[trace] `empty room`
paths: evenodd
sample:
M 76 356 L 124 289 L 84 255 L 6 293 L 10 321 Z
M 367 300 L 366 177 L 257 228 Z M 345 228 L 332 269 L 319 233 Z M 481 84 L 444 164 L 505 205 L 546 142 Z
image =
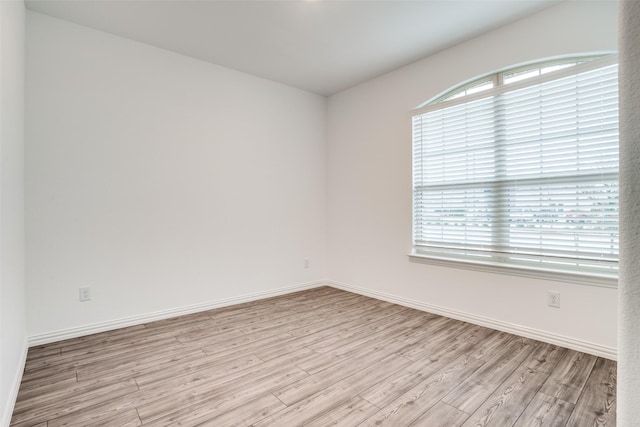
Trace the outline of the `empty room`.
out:
M 0 0 L 0 426 L 511 426 L 640 426 L 640 87 L 640 1 L 627 0 Z

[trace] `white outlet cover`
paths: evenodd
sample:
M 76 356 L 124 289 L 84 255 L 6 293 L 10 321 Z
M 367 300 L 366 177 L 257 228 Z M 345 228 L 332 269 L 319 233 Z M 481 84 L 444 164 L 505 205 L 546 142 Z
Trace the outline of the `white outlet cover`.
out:
M 560 306 L 560 294 L 559 292 L 549 291 L 548 294 L 548 304 L 549 306 L 559 308 Z
M 79 300 L 82 301 L 88 301 L 91 299 L 90 296 L 90 288 L 88 287 L 82 287 L 84 288 L 79 288 Z

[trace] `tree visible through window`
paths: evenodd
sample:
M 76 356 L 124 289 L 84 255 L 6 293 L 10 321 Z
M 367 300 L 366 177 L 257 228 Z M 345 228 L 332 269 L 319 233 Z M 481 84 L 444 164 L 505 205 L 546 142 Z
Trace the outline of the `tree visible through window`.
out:
M 588 58 L 526 66 L 484 77 L 450 91 L 413 113 L 413 242 L 415 254 L 427 257 L 613 278 L 617 277 L 618 241 L 618 114 L 617 65 L 614 57 L 596 59 Z

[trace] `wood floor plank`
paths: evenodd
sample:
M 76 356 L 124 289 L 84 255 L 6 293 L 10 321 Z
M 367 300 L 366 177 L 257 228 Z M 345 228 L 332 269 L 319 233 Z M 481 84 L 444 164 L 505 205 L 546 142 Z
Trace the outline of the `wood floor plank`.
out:
M 17 402 L 13 414 L 12 423 L 22 423 L 26 421 L 35 422 L 42 422 L 63 416 L 67 414 L 89 408 L 106 400 L 109 400 L 136 392 L 139 389 L 133 380 L 126 381 L 101 387 L 97 389 L 87 391 L 75 389 L 73 393 L 64 393 L 64 395 L 50 396 L 46 399 L 29 401 L 27 403 Z
M 429 333 L 423 334 L 417 334 L 409 341 L 414 344 L 408 349 L 402 353 L 410 359 L 415 361 L 427 358 L 434 348 L 441 348 L 449 346 L 460 340 L 458 338 L 467 334 L 472 331 L 471 325 L 464 322 L 460 322 L 449 319 L 449 321 L 435 329 L 429 326 Z
M 275 317 L 264 316 L 266 317 L 264 319 L 260 319 L 254 322 L 248 322 L 242 325 L 240 329 L 243 333 L 248 333 L 278 328 L 279 332 L 284 325 L 291 325 L 299 327 L 309 322 L 312 322 L 317 314 L 313 309 L 308 312 L 282 313 L 286 315 Z
M 473 357 L 482 360 L 488 361 L 497 354 L 514 339 L 514 335 L 509 334 L 499 331 L 493 331 L 493 333 L 477 345 L 475 351 L 470 355 Z
M 435 339 L 435 337 L 447 335 L 453 338 L 455 334 L 448 334 L 445 332 L 454 332 L 459 331 L 467 327 L 468 324 L 443 317 L 432 319 L 430 318 L 424 327 L 413 331 L 405 336 L 398 337 L 403 340 L 409 343 L 414 343 L 419 341 L 428 342 Z
M 480 368 L 484 363 L 467 355 L 463 355 L 446 365 L 441 369 L 421 382 L 402 396 L 387 405 L 362 425 L 370 426 L 408 426 L 419 419 L 457 385 L 464 379 Z
M 319 341 L 324 338 L 324 334 L 315 334 L 303 337 L 294 337 L 285 340 L 263 345 L 261 348 L 254 349 L 253 353 L 263 360 L 266 361 L 285 356 L 290 353 L 302 349 L 300 348 L 308 350 L 308 356 L 317 355 L 317 353 L 310 349 L 308 345 Z
M 421 339 L 410 344 L 400 352 L 403 356 L 417 362 L 427 360 L 436 361 L 434 360 L 447 355 L 444 349 L 451 349 L 448 351 L 455 351 L 466 348 L 473 347 L 473 351 L 472 356 L 478 352 L 479 346 L 483 346 L 491 343 L 491 337 L 498 332 L 486 329 L 481 332 L 478 330 L 468 329 L 459 335 L 449 335 L 448 330 L 434 331 L 431 335 L 421 337 Z M 466 334 L 474 334 L 474 339 L 465 339 Z
M 349 305 L 340 304 L 337 302 L 326 305 L 321 304 L 319 307 L 308 307 L 305 311 L 295 312 L 286 316 L 278 317 L 253 324 L 244 328 L 243 331 L 247 333 L 249 332 L 273 328 L 277 328 L 280 332 L 285 331 L 295 331 L 306 325 L 310 325 L 317 322 L 327 322 L 323 318 L 326 316 L 336 319 L 343 317 L 343 320 L 350 316 L 351 318 L 360 320 L 357 314 L 356 310 L 365 310 L 368 306 L 371 311 L 377 306 L 375 300 L 367 301 L 356 301 L 348 300 Z M 340 313 L 347 313 L 346 316 L 340 316 Z M 352 305 L 357 304 L 355 311 Z
M 271 394 L 265 394 L 256 398 L 252 398 L 241 405 L 216 416 L 211 416 L 215 414 L 208 413 L 201 417 L 194 426 L 201 425 L 209 425 L 219 427 L 241 427 L 246 426 L 263 419 L 287 407 Z
M 269 391 L 280 388 L 307 376 L 305 372 L 296 367 L 294 363 L 288 363 L 284 364 L 279 361 L 265 362 L 240 369 L 232 364 L 236 361 L 232 359 L 226 361 L 227 368 L 223 371 L 217 366 L 178 378 L 171 378 L 146 389 L 148 396 L 140 397 L 137 408 L 140 416 L 144 422 L 165 416 L 177 410 L 181 407 L 177 402 L 183 402 L 182 407 L 191 406 L 194 402 L 215 399 L 222 395 L 228 395 L 233 391 L 243 392 L 252 391 Z M 192 404 L 184 404 L 188 401 Z
M 307 347 L 318 353 L 335 352 L 345 352 L 347 348 L 359 346 L 362 343 L 371 338 L 374 334 L 399 325 L 404 328 L 408 328 L 419 322 L 419 319 L 408 320 L 407 317 L 400 314 L 395 314 L 390 316 L 374 321 L 362 326 L 361 330 L 358 328 L 343 334 L 337 334 L 326 338 L 319 342 L 311 344 Z
M 360 393 L 360 396 L 379 407 L 383 407 L 389 404 L 412 389 L 452 360 L 460 356 L 465 353 L 473 350 L 473 345 L 469 343 L 454 342 L 450 345 L 436 350 L 426 358 L 421 360 L 415 361 L 400 373 L 387 381 L 379 383 Z M 401 350 L 398 354 L 402 354 Z
M 357 426 L 380 410 L 374 405 L 358 397 L 354 397 L 335 407 L 312 420 L 305 423 L 305 427 L 321 427 L 330 426 L 353 427 Z
M 527 359 L 523 363 L 523 365 L 540 372 L 547 373 L 551 373 L 568 351 L 569 350 L 552 344 L 544 343 L 539 343 L 538 345 Z
M 46 375 L 25 379 L 24 377 L 20 387 L 18 399 L 24 399 L 29 397 L 29 394 L 41 394 L 47 390 L 47 388 L 52 389 L 59 387 L 64 383 L 67 386 L 72 386 L 74 382 L 77 382 L 76 369 L 70 369 L 59 372 L 51 372 Z
M 238 328 L 233 329 L 229 328 L 224 329 L 219 325 L 214 327 L 192 328 L 185 330 L 181 333 L 174 335 L 179 343 L 187 343 L 204 340 L 211 341 L 221 341 L 238 336 Z
M 37 347 L 51 347 L 63 348 L 77 344 L 89 342 L 97 343 L 99 341 L 111 339 L 115 337 L 127 336 L 138 331 L 144 331 L 145 329 L 144 325 L 134 325 L 104 332 L 91 334 L 59 341 L 42 345 Z
M 387 329 L 371 334 L 366 334 L 361 338 L 353 339 L 350 344 L 341 345 L 337 349 L 314 356 L 309 359 L 299 362 L 298 366 L 310 374 L 318 373 L 344 360 L 351 359 L 368 351 L 377 351 L 379 346 L 385 345 L 389 342 L 400 343 L 395 338 L 395 332 L 400 330 L 404 327 L 402 321 Z M 404 346 L 399 346 L 399 350 Z
M 40 409 L 50 405 L 54 406 L 59 402 L 65 402 L 68 400 L 75 400 L 79 397 L 101 396 L 122 388 L 127 389 L 134 387 L 136 391 L 138 388 L 134 380 L 130 379 L 123 380 L 119 379 L 112 381 L 105 379 L 103 381 L 89 384 L 82 384 L 76 383 L 71 386 L 67 386 L 66 384 L 62 384 L 58 387 L 51 390 L 47 393 L 42 395 L 38 394 L 22 399 L 15 404 L 14 410 L 14 414 L 19 414 L 30 411 L 34 409 Z
M 47 427 L 47 422 L 39 423 L 35 423 L 27 421 L 27 422 L 20 423 L 14 424 L 12 422 L 11 426 L 14 427 Z
M 77 369 L 77 381 L 81 383 L 93 381 L 102 377 L 133 377 L 137 379 L 144 376 L 159 372 L 166 372 L 175 366 L 183 365 L 189 362 L 189 366 L 200 366 L 207 363 L 208 359 L 205 353 L 200 349 L 192 349 L 180 347 L 176 347 L 162 352 L 144 357 L 137 357 L 127 361 L 122 361 L 116 365 L 107 365 L 89 366 Z
M 240 352 L 251 352 L 264 346 L 274 342 L 284 342 L 294 338 L 286 333 L 280 333 L 277 331 L 259 331 L 230 338 L 216 343 L 206 342 L 201 343 L 201 349 L 208 355 L 225 355 Z
M 154 331 L 152 332 L 140 325 L 140 327 L 128 327 L 95 334 L 85 337 L 75 338 L 67 341 L 61 347 L 61 355 L 67 357 L 73 354 L 77 355 L 87 353 L 91 354 L 91 351 L 97 348 L 106 348 L 110 349 L 119 344 L 124 346 L 142 342 L 140 340 L 148 341 L 162 338 L 162 331 Z
M 350 298 L 340 297 L 344 300 L 338 300 L 329 305 L 320 306 L 314 310 L 314 305 L 310 305 L 301 310 L 296 310 L 301 312 L 306 313 L 312 308 L 314 311 L 314 317 L 325 318 L 333 318 L 340 317 L 344 315 L 349 315 L 360 307 L 364 307 L 377 305 L 380 301 L 370 298 L 358 295 L 357 298 Z
M 463 342 L 477 344 L 482 341 L 483 341 L 497 331 L 477 325 L 470 324 L 469 323 L 470 327 L 465 329 L 463 333 L 457 334 L 456 339 Z
M 49 357 L 32 359 L 32 360 L 26 362 L 24 370 L 25 375 L 34 373 L 51 368 L 64 368 L 70 366 L 76 366 L 73 360 L 69 358 L 65 357 L 60 354 L 56 354 Z
M 61 354 L 61 346 L 49 346 L 43 345 L 45 346 L 31 347 L 29 350 L 26 360 L 27 363 L 31 362 L 37 359 L 44 358 Z
M 113 361 L 116 357 L 127 358 L 133 355 L 138 355 L 143 353 L 160 351 L 168 346 L 179 343 L 174 336 L 166 335 L 161 337 L 151 337 L 141 340 L 115 344 L 104 347 L 95 347 L 89 350 L 84 350 L 79 353 L 64 353 L 54 358 L 41 359 L 37 365 L 30 366 L 30 369 L 37 369 L 62 367 L 72 365 L 77 367 L 84 366 L 104 361 Z
M 11 427 L 104 426 L 274 426 L 377 425 L 438 427 L 468 425 L 564 426 L 615 425 L 615 362 L 482 327 L 328 287 L 319 288 L 267 298 L 42 345 L 30 348 L 11 423 Z
M 616 398 L 617 368 L 616 363 L 610 360 L 602 358 L 598 358 L 590 376 L 567 424 L 568 427 L 589 426 L 616 426 Z
M 440 401 L 425 413 L 414 421 L 411 425 L 411 427 L 459 427 L 468 419 L 469 414 L 459 410 L 441 401 Z
M 47 367 L 35 370 L 25 371 L 23 374 L 21 385 L 24 384 L 26 388 L 32 386 L 36 388 L 42 385 L 46 385 L 52 383 L 59 383 L 52 378 L 59 376 L 62 378 L 60 379 L 75 377 L 76 375 L 76 368 L 74 364 L 69 364 L 69 365 L 54 367 Z
M 372 349 L 368 347 L 362 351 L 362 354 L 334 365 L 329 372 L 321 372 L 311 375 L 284 388 L 278 390 L 273 394 L 288 405 L 293 404 L 331 386 L 333 384 L 368 367 L 369 366 L 393 354 L 404 346 L 404 343 L 392 340 L 382 344 L 378 348 Z
M 192 389 L 179 393 L 175 393 L 165 398 L 137 407 L 141 420 L 145 423 L 163 418 L 172 418 L 194 413 L 198 408 L 214 413 L 222 413 L 246 401 L 253 400 L 255 396 L 289 384 L 305 377 L 307 374 L 295 367 L 285 367 L 264 373 L 263 377 L 247 378 L 244 382 L 240 379 L 232 382 L 228 382 L 222 386 L 205 384 L 196 389 Z
M 495 425 L 512 426 L 524 411 L 529 403 L 533 398 L 549 375 L 532 369 L 525 366 L 521 366 L 510 375 L 486 400 L 468 419 L 462 426 L 485 427 Z
M 392 355 L 348 377 L 305 399 L 292 404 L 285 409 L 259 422 L 252 424 L 256 427 L 294 425 L 303 425 L 341 405 L 358 393 L 376 383 L 383 380 L 409 364 L 408 360 L 396 355 Z
M 163 349 L 160 351 L 118 355 L 108 359 L 104 359 L 88 364 L 78 364 L 76 367 L 76 374 L 78 382 L 87 382 L 102 378 L 114 376 L 134 376 L 138 373 L 150 367 L 155 367 L 162 364 L 183 358 L 198 358 L 204 356 L 202 350 L 189 348 L 177 343 L 171 343 L 161 348 Z
M 571 403 L 576 403 L 590 375 L 597 358 L 596 356 L 589 355 L 571 350 L 568 350 L 565 354 L 540 390 L 541 392 L 553 397 L 558 398 Z
M 75 413 L 48 421 L 47 427 L 83 427 L 88 426 L 125 427 L 134 427 L 142 425 L 142 423 L 135 409 L 127 409 L 118 413 L 111 414 L 107 417 L 103 416 L 84 417 L 77 413 Z
M 574 409 L 574 405 L 568 402 L 538 392 L 514 425 L 514 427 L 564 427 Z
M 345 318 L 334 318 L 329 321 L 324 319 L 310 326 L 287 332 L 294 336 L 303 336 L 322 331 L 330 331 L 330 333 L 338 333 L 345 332 L 349 333 L 355 328 L 364 328 L 368 323 L 378 321 L 385 317 L 393 315 L 406 310 L 406 307 L 395 307 L 389 303 L 385 303 L 388 305 L 378 304 L 372 305 L 365 308 L 352 316 Z
M 203 425 L 209 425 L 218 427 L 247 426 L 287 407 L 270 393 L 266 393 L 258 396 L 251 395 L 243 400 L 239 398 L 231 399 L 227 396 L 216 401 L 213 405 L 207 404 L 189 408 L 151 422 L 146 423 L 145 426 L 152 427 L 167 427 L 176 426 L 187 427 Z
M 473 413 L 519 366 L 529 355 L 532 351 L 535 344 L 530 340 L 517 338 L 512 340 L 505 346 L 491 359 L 478 370 L 463 381 L 443 399 L 444 402 L 461 410 L 468 413 Z
M 404 372 L 388 381 L 378 384 L 361 394 L 364 398 L 378 406 L 385 406 L 406 392 L 447 363 L 463 354 L 468 354 L 472 356 L 476 354 L 479 344 L 473 344 L 477 340 L 484 340 L 496 332 L 485 328 L 465 332 L 475 337 L 473 339 L 465 338 L 464 334 L 448 340 L 434 339 L 427 337 L 421 337 L 426 341 L 437 342 L 438 346 L 428 347 L 424 342 L 419 341 L 402 349 L 397 353 L 405 357 L 414 356 L 409 358 L 415 361 Z M 433 334 L 447 335 L 447 331 L 438 331 Z M 416 346 L 420 349 L 417 358 L 415 352 Z
M 279 384 L 283 381 L 282 370 L 274 363 L 263 363 L 240 370 L 228 365 L 226 370 L 215 369 L 207 370 L 181 377 L 169 379 L 156 387 L 152 387 L 121 397 L 115 397 L 111 400 L 99 403 L 78 413 L 69 413 L 75 418 L 77 422 L 86 421 L 97 418 L 107 420 L 118 415 L 124 410 L 135 408 L 140 412 L 144 406 L 166 406 L 166 402 L 173 406 L 173 399 L 188 395 L 188 393 L 205 398 L 204 394 L 218 396 L 235 388 L 242 387 L 249 389 L 248 385 L 261 383 L 266 378 L 275 378 L 275 382 Z M 307 375 L 299 371 L 302 376 Z M 293 381 L 300 377 L 293 377 Z
M 168 387 L 171 386 L 175 390 L 185 384 L 195 384 L 206 381 L 211 381 L 219 378 L 223 378 L 231 374 L 242 372 L 245 368 L 262 365 L 264 361 L 252 354 L 230 360 L 225 360 L 209 358 L 201 358 L 196 362 L 177 365 L 175 369 L 168 369 L 146 373 L 142 373 L 135 376 L 135 381 L 142 390 L 150 388 Z

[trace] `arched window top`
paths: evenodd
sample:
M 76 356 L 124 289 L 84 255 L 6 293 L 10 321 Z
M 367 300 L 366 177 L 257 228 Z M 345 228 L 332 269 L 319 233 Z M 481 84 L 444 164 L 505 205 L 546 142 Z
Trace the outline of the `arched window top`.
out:
M 507 69 L 487 74 L 459 84 L 447 90 L 421 105 L 423 107 L 434 105 L 446 101 L 457 99 L 476 94 L 496 88 L 551 73 L 580 64 L 588 62 L 610 55 L 610 53 L 585 55 L 578 56 L 574 55 L 532 62 Z

